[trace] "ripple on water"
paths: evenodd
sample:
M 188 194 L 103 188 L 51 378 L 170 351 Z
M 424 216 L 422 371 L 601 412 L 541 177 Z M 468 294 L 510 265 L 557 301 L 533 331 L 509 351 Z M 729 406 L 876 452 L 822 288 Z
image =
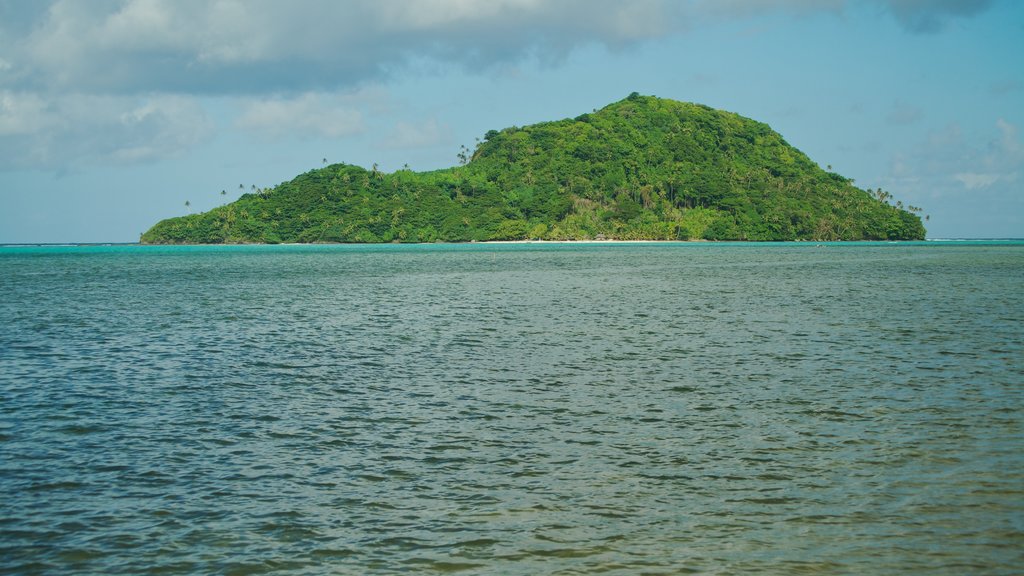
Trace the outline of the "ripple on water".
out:
M 833 246 L 828 260 L 802 246 L 267 247 L 69 252 L 58 258 L 0 251 L 0 497 L 0 571 L 16 573 L 509 573 L 1013 573 L 1024 563 L 1024 458 L 1022 454 L 1024 247 Z

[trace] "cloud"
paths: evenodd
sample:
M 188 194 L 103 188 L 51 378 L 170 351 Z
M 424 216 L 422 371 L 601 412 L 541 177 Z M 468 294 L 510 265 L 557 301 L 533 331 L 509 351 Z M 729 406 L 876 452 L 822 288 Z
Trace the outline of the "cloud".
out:
M 987 10 L 992 4 L 992 0 L 884 0 L 887 9 L 902 27 L 909 31 L 917 33 L 934 33 L 942 30 L 951 19 L 965 17 L 973 17 Z
M 112 140 L 118 143 L 109 151 L 110 157 L 119 162 L 133 162 L 155 160 L 184 151 L 207 139 L 212 131 L 212 124 L 207 118 L 203 109 L 195 99 L 184 97 L 163 95 L 149 98 L 119 115 L 115 126 L 118 136 Z
M 289 136 L 302 138 L 306 137 L 339 138 L 362 133 L 365 129 L 364 117 L 361 111 L 350 106 L 345 96 L 319 93 L 306 93 L 295 97 L 281 97 L 253 100 L 246 103 L 235 124 L 240 128 L 256 132 L 269 137 Z
M 769 13 L 780 13 L 806 14 L 824 11 L 840 12 L 846 4 L 846 0 L 702 0 L 697 3 L 697 13 L 710 15 L 714 17 L 730 19 L 747 18 Z
M 886 122 L 891 125 L 904 126 L 917 123 L 923 116 L 921 109 L 915 106 L 902 102 L 895 102 L 886 116 Z
M 1002 118 L 999 118 L 995 124 L 1000 133 L 1000 137 L 995 146 L 996 154 L 1001 154 L 1016 162 L 1020 162 L 1024 161 L 1024 148 L 1021 143 L 1019 136 L 1019 128 Z
M 0 93 L 0 137 L 16 135 L 29 135 L 46 128 L 53 124 L 57 118 L 49 112 L 47 103 L 40 95 L 29 93 L 17 93 L 8 91 Z
M 382 143 L 382 147 L 400 149 L 423 148 L 453 143 L 453 136 L 449 126 L 439 123 L 436 118 L 432 117 L 420 123 L 397 122 L 394 129 Z
M 598 45 L 614 50 L 717 23 L 772 15 L 839 14 L 853 5 L 852 0 L 543 0 L 291 0 L 59 0 L 31 2 L 0 0 L 0 147 L 9 154 L 0 165 L 48 166 L 61 160 L 138 161 L 183 149 L 207 136 L 211 126 L 198 102 L 207 97 L 228 97 L 242 104 L 236 127 L 275 137 L 285 132 L 307 137 L 340 138 L 360 133 L 364 116 L 380 105 L 371 100 L 355 102 L 339 96 L 382 83 L 410 68 L 438 64 L 476 71 L 513 66 L 528 58 L 556 66 L 577 48 Z M 909 31 L 934 32 L 953 19 L 975 16 L 991 4 L 982 0 L 876 0 Z M 392 145 L 409 145 L 441 137 L 441 126 L 395 126 Z
M 988 187 L 997 182 L 1001 179 L 1001 175 L 988 173 L 965 172 L 963 173 L 957 173 L 953 175 L 953 179 L 963 184 L 966 189 L 971 190 Z
M 199 94 L 256 94 L 337 90 L 380 79 L 408 65 L 412 58 L 427 58 L 474 68 L 512 63 L 524 57 L 538 57 L 555 63 L 579 46 L 598 44 L 616 48 L 680 32 L 710 22 L 751 18 L 767 14 L 797 15 L 824 12 L 840 13 L 852 4 L 851 0 L 636 0 L 627 3 L 614 0 L 387 0 L 293 0 L 289 2 L 262 0 L 57 0 L 50 2 L 0 2 L 0 51 L 5 88 L 40 91 L 69 90 L 92 93 L 169 92 Z M 990 0 L 877 0 L 908 30 L 933 33 L 953 18 L 976 16 L 990 6 Z
M 1015 194 L 1014 187 L 1024 169 L 1024 145 L 1021 141 L 1018 127 L 1001 118 L 992 125 L 994 129 L 988 141 L 984 143 L 973 142 L 965 137 L 958 125 L 953 124 L 930 134 L 926 140 L 911 151 L 896 154 L 892 157 L 886 185 L 911 189 L 922 195 L 937 197 L 961 194 L 965 191 L 988 189 L 997 189 L 1009 194 Z
M 195 99 L 169 95 L 142 97 L 106 96 L 71 94 L 47 98 L 32 93 L 1 91 L 0 96 L 0 168 L 66 168 L 82 161 L 97 161 L 119 163 L 137 163 L 175 155 L 207 139 L 212 134 L 212 125 L 202 108 Z
M 227 96 L 242 107 L 234 127 L 265 135 L 340 138 L 362 132 L 365 115 L 379 110 L 386 98 L 351 98 L 384 78 L 425 61 L 451 63 L 474 69 L 511 63 L 538 53 L 554 63 L 582 44 L 624 45 L 671 33 L 679 20 L 675 3 L 664 0 L 641 0 L 626 4 L 610 0 L 491 0 L 485 3 L 467 0 L 354 0 L 343 2 L 328 0 L 119 0 L 22 2 L 0 1 L 0 149 L 5 153 L 0 166 L 49 167 L 62 163 L 142 161 L 202 140 L 211 126 L 199 103 L 203 98 Z M 394 145 L 409 146 L 441 138 L 442 126 L 396 126 Z
M 826 12 L 839 14 L 860 3 L 855 0 L 699 0 L 689 3 L 689 9 L 682 14 L 689 22 L 706 18 L 724 20 L 746 19 L 768 14 L 780 14 L 800 16 Z M 993 0 L 874 0 L 905 29 L 914 33 L 932 33 L 940 31 L 951 21 L 957 18 L 969 18 L 982 13 L 992 6 Z
M 1012 80 L 1008 80 L 1006 81 L 996 82 L 990 85 L 989 89 L 990 93 L 997 96 L 1001 96 L 1018 92 L 1024 90 L 1024 83 Z
M 933 217 L 927 225 L 931 236 L 948 237 L 1019 237 L 1024 231 L 1024 196 L 1020 192 L 1021 177 L 1024 172 L 1024 145 L 1021 141 L 1018 126 L 1003 119 L 997 119 L 986 134 L 978 136 L 964 131 L 955 123 L 933 132 L 920 142 L 894 154 L 890 160 L 889 173 L 878 182 L 906 203 L 920 206 Z
M 640 0 L 626 4 L 609 0 L 563 0 L 555 3 L 536 0 L 415 0 L 380 2 L 376 0 L 295 0 L 287 3 L 268 0 L 137 0 L 81 2 L 74 0 L 56 0 L 45 12 L 31 11 L 37 20 L 30 26 L 7 29 L 0 53 L 13 53 L 14 80 L 20 88 L 69 88 L 97 92 L 181 91 L 225 94 L 322 90 L 346 87 L 383 76 L 417 55 L 476 67 L 512 61 L 525 55 L 543 53 L 557 59 L 583 43 L 621 45 L 664 35 L 676 30 L 683 10 L 668 0 Z

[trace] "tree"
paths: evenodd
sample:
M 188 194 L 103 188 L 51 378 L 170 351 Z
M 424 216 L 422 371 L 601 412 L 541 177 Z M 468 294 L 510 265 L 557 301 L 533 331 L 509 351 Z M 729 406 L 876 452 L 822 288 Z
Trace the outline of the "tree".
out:
M 609 238 L 654 240 L 697 238 L 772 240 L 807 238 L 882 239 L 923 237 L 925 215 L 914 205 L 901 212 L 886 191 L 857 189 L 846 177 L 824 169 L 792 147 L 766 125 L 710 108 L 637 95 L 594 112 L 584 121 L 569 119 L 487 132 L 475 148 L 456 146 L 461 166 L 420 173 L 403 163 L 400 170 L 384 174 L 375 162 L 371 170 L 336 162 L 331 169 L 311 170 L 277 186 L 246 195 L 249 185 L 240 185 L 239 199 L 202 217 L 188 215 L 156 225 L 142 240 L 149 242 L 201 241 L 212 238 L 235 242 L 276 240 L 281 242 L 350 241 L 484 240 L 495 237 L 561 239 Z M 224 230 L 225 215 L 251 214 Z
M 185 206 L 189 211 L 190 213 L 190 201 L 186 200 L 184 204 L 185 204 Z

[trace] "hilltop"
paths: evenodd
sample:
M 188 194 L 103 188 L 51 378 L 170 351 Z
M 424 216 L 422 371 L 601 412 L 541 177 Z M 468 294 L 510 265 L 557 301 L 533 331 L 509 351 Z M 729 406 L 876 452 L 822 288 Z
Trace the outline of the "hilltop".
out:
M 405 169 L 389 174 L 348 164 L 329 165 L 207 212 L 162 220 L 141 236 L 142 243 L 412 242 L 452 242 L 529 239 L 766 240 L 923 240 L 925 231 L 918 215 L 886 202 L 892 196 L 881 190 L 870 192 L 855 187 L 849 178 L 824 170 L 763 123 L 701 105 L 633 94 L 625 99 L 576 118 L 487 132 L 474 150 L 462 149 L 460 166 L 429 172 L 415 172 Z

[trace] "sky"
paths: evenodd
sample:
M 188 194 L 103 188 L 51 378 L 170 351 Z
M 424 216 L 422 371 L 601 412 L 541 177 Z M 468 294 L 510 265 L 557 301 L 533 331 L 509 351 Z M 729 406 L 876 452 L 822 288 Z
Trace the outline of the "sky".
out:
M 929 238 L 1024 238 L 1024 2 L 1005 0 L 0 0 L 0 243 L 131 242 L 160 219 L 210 209 L 257 187 L 277 185 L 326 162 L 428 170 L 456 165 L 460 145 L 470 146 L 488 130 L 577 116 L 624 98 L 632 92 L 704 104 L 765 122 L 812 159 L 868 188 L 882 187 L 904 203 L 922 207 Z

